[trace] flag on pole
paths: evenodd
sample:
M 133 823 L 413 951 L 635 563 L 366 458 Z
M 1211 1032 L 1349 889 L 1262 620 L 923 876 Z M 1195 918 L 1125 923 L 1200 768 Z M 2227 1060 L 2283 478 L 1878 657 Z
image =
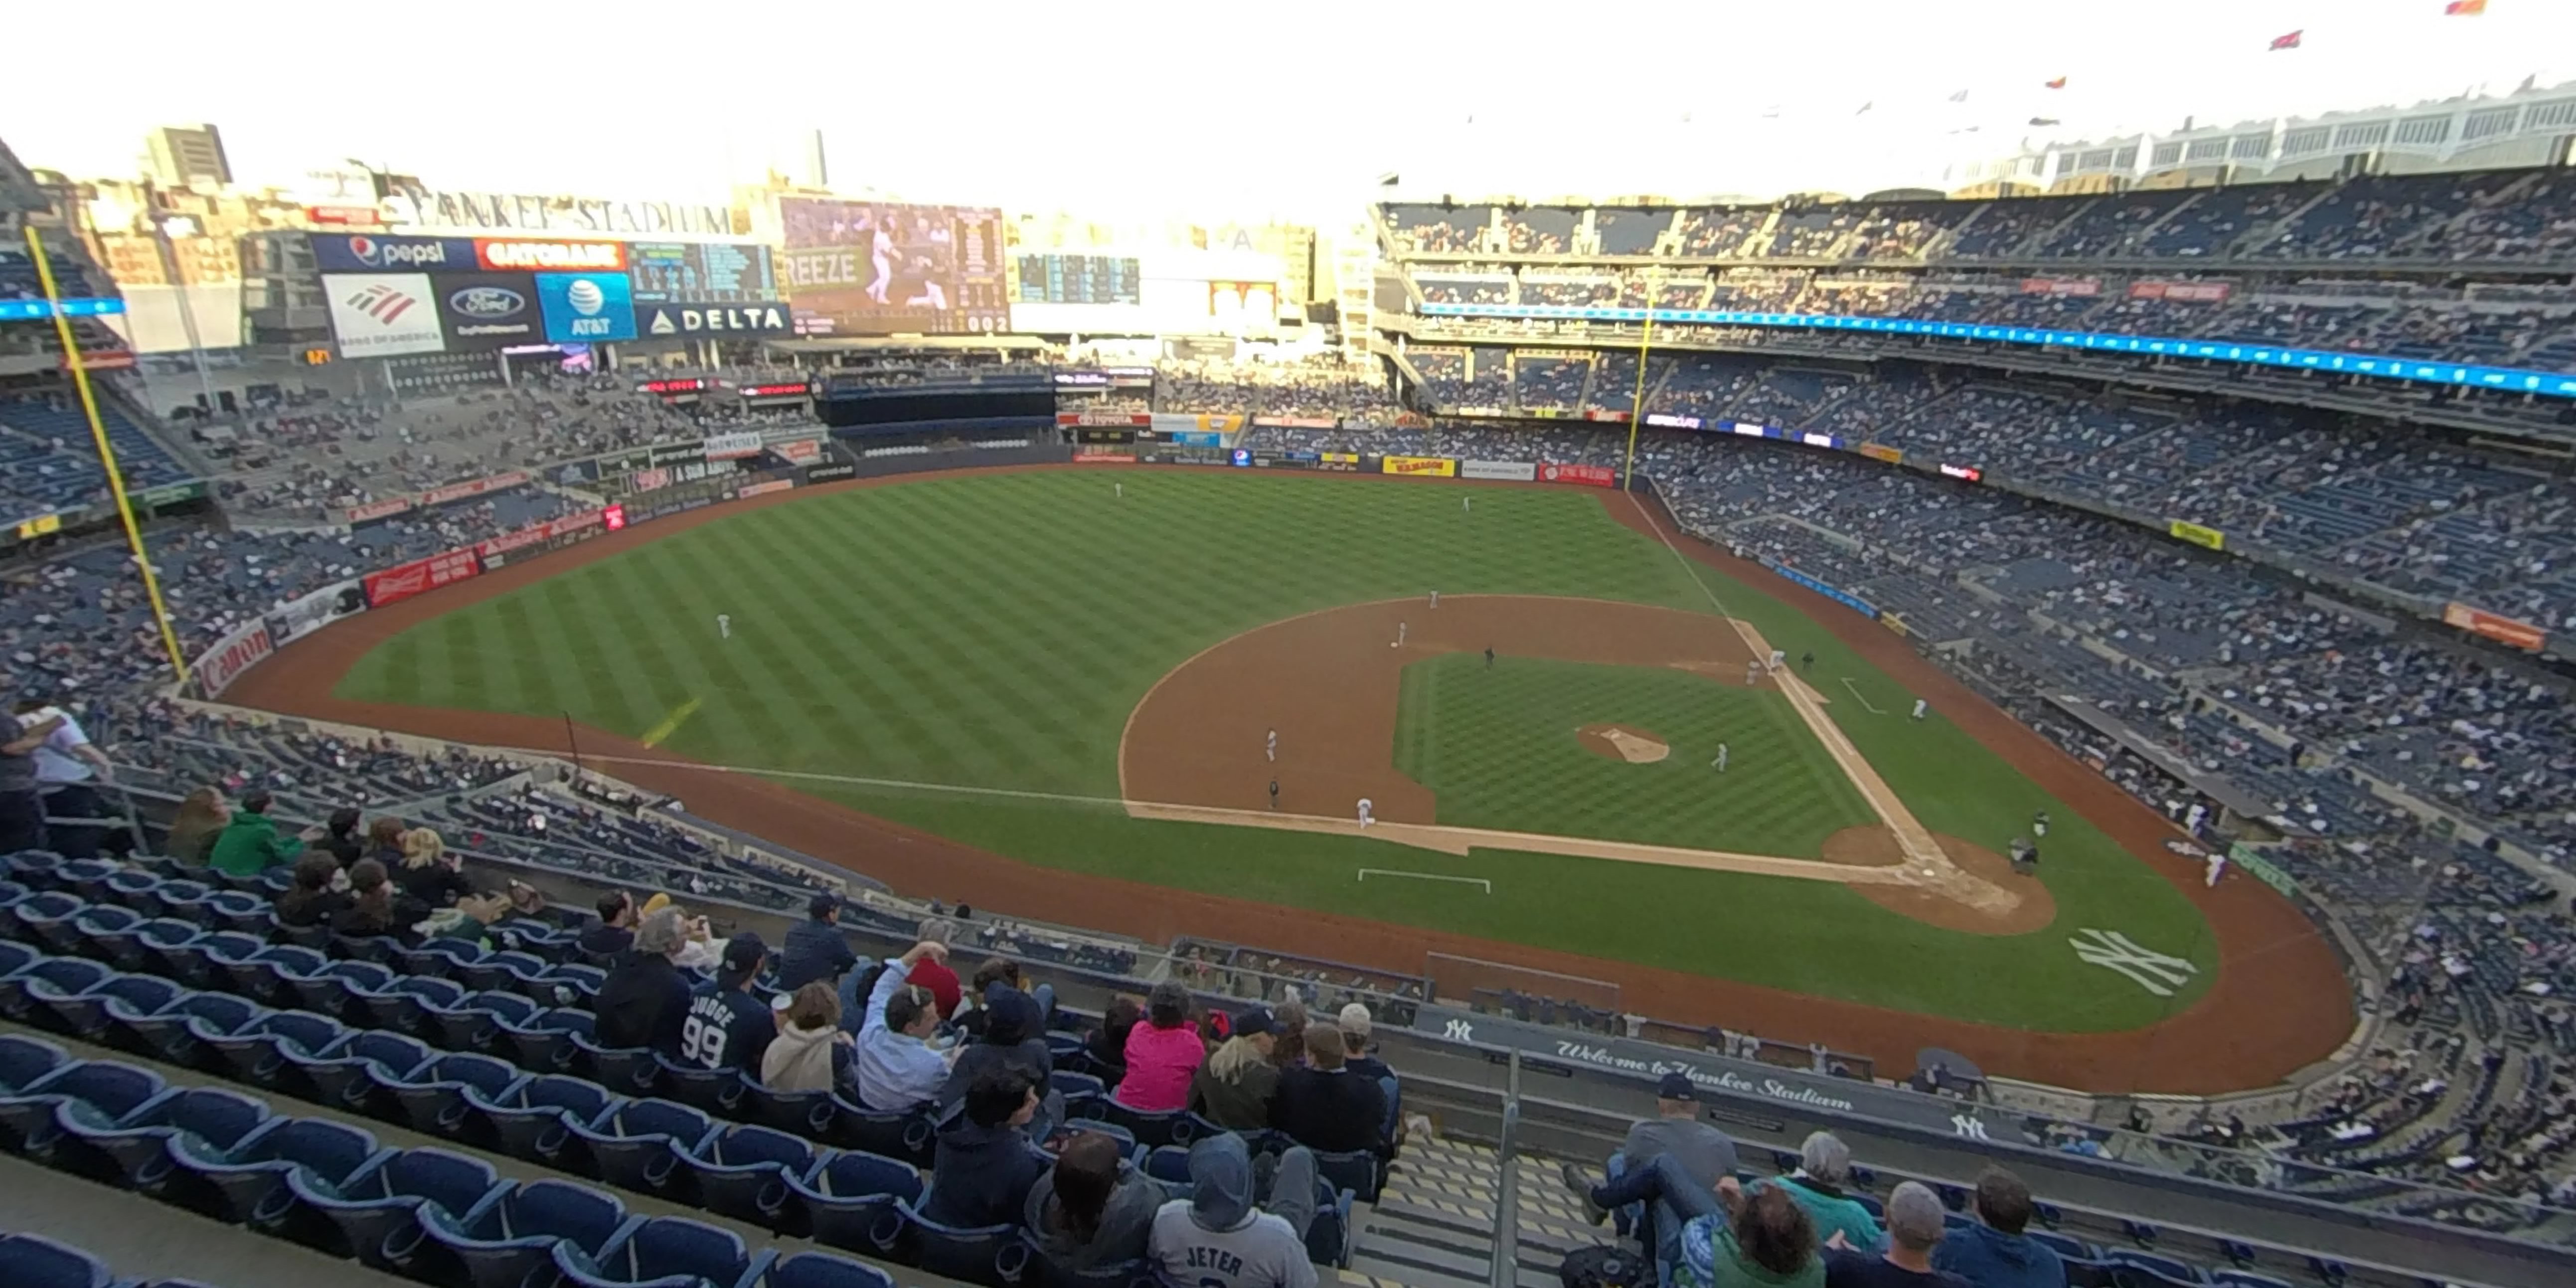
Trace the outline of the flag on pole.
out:
M 1874 107 L 1874 99 L 1873 101 L 1863 103 L 1855 113 L 1855 116 L 1869 113 Z
M 2483 16 L 2487 7 L 2487 0 L 2451 0 L 2445 6 L 2444 12 L 2446 16 Z
M 1967 101 L 1969 96 L 1969 90 L 1963 89 L 1950 96 L 1948 101 L 1954 103 L 1963 103 Z
M 2045 87 L 2052 90 L 2061 90 L 2067 87 L 2069 78 L 2064 75 L 2044 82 Z
M 2275 38 L 2269 44 L 2268 49 L 2273 52 L 2300 49 L 2304 32 L 2301 28 Z

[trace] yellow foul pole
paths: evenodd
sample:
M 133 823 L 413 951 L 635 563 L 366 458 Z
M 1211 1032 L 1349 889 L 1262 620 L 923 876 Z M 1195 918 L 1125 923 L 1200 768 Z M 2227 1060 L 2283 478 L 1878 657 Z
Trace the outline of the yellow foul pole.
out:
M 38 229 L 30 224 L 24 231 L 51 313 L 66 364 L 71 373 L 133 555 L 142 578 L 159 631 L 177 680 L 185 684 L 189 673 L 125 487 L 69 317 L 63 311 L 61 297 Z
M 1644 417 L 1643 402 L 1657 288 L 1657 281 L 1650 274 L 1644 327 L 1637 359 L 1638 373 L 1632 398 L 1631 427 L 1621 479 L 1621 490 L 1633 492 L 1633 469 L 1637 439 Z

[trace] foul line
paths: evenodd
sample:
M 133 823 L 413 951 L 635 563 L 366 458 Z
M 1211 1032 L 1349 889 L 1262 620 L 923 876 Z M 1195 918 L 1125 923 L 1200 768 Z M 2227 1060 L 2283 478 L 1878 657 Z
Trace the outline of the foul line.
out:
M 639 739 L 644 747 L 656 747 L 670 736 L 698 710 L 703 699 L 693 696 L 675 708 L 658 724 Z
M 1880 715 L 1886 715 L 1886 711 L 1876 707 L 1854 683 L 1850 677 L 1842 677 L 1841 682 L 1870 713 Z
M 1364 868 L 1357 869 L 1359 881 L 1363 883 L 1368 875 L 1374 874 L 1385 876 L 1450 882 L 1477 885 L 1489 896 L 1492 892 L 1492 885 L 1489 879 L 1399 870 Z

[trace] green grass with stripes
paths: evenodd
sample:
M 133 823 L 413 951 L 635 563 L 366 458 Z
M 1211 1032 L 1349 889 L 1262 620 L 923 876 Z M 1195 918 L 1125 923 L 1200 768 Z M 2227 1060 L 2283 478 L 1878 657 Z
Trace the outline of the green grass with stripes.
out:
M 1781 694 L 1677 671 L 1504 657 L 1490 672 L 1475 655 L 1452 654 L 1411 664 L 1402 677 L 1394 764 L 1437 794 L 1439 823 L 1791 857 L 1815 857 L 1828 833 L 1878 819 Z M 1580 728 L 1612 723 L 1657 736 L 1672 749 L 1668 758 L 1646 764 L 1608 758 L 1583 744 Z M 1713 764 L 1721 743 L 1728 749 L 1726 770 Z
M 1581 952 L 1911 1010 L 2042 1030 L 2105 1030 L 2145 1024 L 2197 997 L 2215 969 L 2205 924 L 2178 892 L 1939 716 L 1904 720 L 1913 697 L 1794 609 L 1699 567 L 1611 520 L 1593 491 L 1477 490 L 1470 510 L 1456 487 L 1264 474 L 1051 471 L 922 480 L 744 511 L 417 625 L 363 657 L 338 690 L 353 699 L 559 716 L 638 737 L 697 702 L 662 745 L 700 761 L 794 773 L 800 789 L 1034 863 Z M 957 787 L 1114 798 L 1117 744 L 1127 715 L 1157 678 L 1212 643 L 1293 613 L 1431 591 L 1604 597 L 1746 618 L 1792 657 L 1812 649 L 1831 716 L 1932 829 L 2001 848 L 2039 807 L 2056 813 L 2045 880 L 2061 914 L 2049 931 L 2014 937 L 1961 936 L 1896 916 L 1833 884 L 1494 851 L 1452 857 L 1370 839 L 1131 820 L 1113 806 L 959 793 Z M 1567 790 L 1553 813 L 1463 781 L 1458 788 L 1542 832 L 1599 832 L 1625 808 L 1721 811 L 1729 838 L 1769 834 L 1791 854 L 1848 820 L 1849 788 L 1810 787 L 1813 813 L 1772 810 L 1751 778 L 1635 801 Z M 2194 961 L 2201 973 L 2169 1000 L 2074 956 L 2066 936 L 2096 926 Z M 1822 751 L 1779 738 L 1778 717 L 1713 706 L 1704 720 L 1731 733 L 1729 775 L 1780 775 Z M 1688 784 L 1714 754 L 1700 725 L 1640 714 L 1637 722 L 1674 742 L 1673 781 Z M 1440 882 L 1355 881 L 1358 866 L 1490 877 L 1491 897 Z M 1209 934 L 1294 947 L 1293 925 L 1203 928 Z

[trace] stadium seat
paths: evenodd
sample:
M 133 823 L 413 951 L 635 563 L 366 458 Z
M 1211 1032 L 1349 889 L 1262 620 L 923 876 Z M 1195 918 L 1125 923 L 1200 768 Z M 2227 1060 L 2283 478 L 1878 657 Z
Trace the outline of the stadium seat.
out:
M 1126 1106 L 1111 1096 L 1104 1102 L 1102 1118 L 1128 1130 L 1140 1144 L 1151 1148 L 1169 1145 L 1189 1145 L 1196 1127 L 1186 1111 L 1141 1111 Z
M 18 902 L 13 911 L 20 924 L 17 934 L 49 953 L 64 956 L 76 956 L 83 942 L 74 919 L 90 905 L 76 895 L 62 891 L 47 891 Z
M 739 1071 L 732 1069 L 706 1069 L 693 1064 L 674 1061 L 656 1053 L 658 1084 L 668 1098 L 697 1107 L 712 1116 L 731 1118 L 735 1116 L 744 1096 L 743 1079 Z
M 159 1074 L 139 1067 L 106 1061 L 70 1061 L 58 1066 L 14 1093 L 0 1097 L 0 1148 L 42 1157 L 60 1131 L 55 1110 L 66 1102 L 80 1102 L 93 1108 L 99 1116 L 112 1121 L 135 1114 L 172 1094 Z
M 1063 1096 L 1068 1118 L 1087 1118 L 1099 1116 L 1099 1106 L 1108 1099 L 1108 1089 L 1098 1077 L 1059 1068 L 1050 1073 L 1049 1081 L 1051 1089 Z
M 434 1051 L 416 1039 L 379 1030 L 354 1030 L 301 1067 L 316 1087 L 318 1103 L 389 1121 L 399 1120 L 402 1110 L 390 1087 L 432 1060 Z
M 497 1019 L 496 1053 L 505 1053 L 520 1067 L 536 1074 L 556 1074 L 570 1072 L 576 1067 L 573 1034 L 590 1037 L 595 1031 L 592 1013 L 565 1007 L 533 1011 L 515 1019 L 505 1014 Z
M 474 1112 L 464 1094 L 471 1089 L 490 1099 L 502 1098 L 531 1077 L 514 1066 L 492 1057 L 462 1051 L 433 1056 L 428 1062 L 397 1076 L 376 1069 L 369 1074 L 379 1092 L 390 1095 L 414 1131 L 489 1146 L 495 1139 L 490 1122 Z
M 1154 1148 L 1148 1155 L 1142 1170 L 1149 1178 L 1169 1184 L 1186 1185 L 1190 1183 L 1188 1167 L 1188 1149 L 1168 1145 Z
M 278 1123 L 264 1102 L 236 1092 L 215 1087 L 192 1087 L 153 1100 L 120 1116 L 92 1102 L 71 1100 L 57 1104 L 54 1117 L 59 1133 L 49 1164 L 60 1169 L 142 1190 L 167 1171 L 166 1146 L 171 1137 L 185 1132 L 223 1150 L 238 1147 L 255 1133 Z
M 356 1031 L 328 1018 L 303 1012 L 280 1011 L 257 1014 L 249 1022 L 224 1033 L 212 1027 L 190 1030 L 218 1055 L 236 1080 L 249 1082 L 301 1099 L 317 1099 L 320 1094 L 309 1072 L 311 1066 Z
M 541 1267 L 551 1274 L 555 1244 L 565 1241 L 595 1262 L 608 1246 L 629 1234 L 644 1219 L 629 1216 L 623 1204 L 612 1194 L 561 1180 L 539 1180 L 508 1189 L 469 1221 L 436 1205 L 421 1208 L 412 1231 L 397 1230 L 387 1238 L 383 1252 L 389 1265 L 407 1277 L 431 1283 L 455 1282 L 458 1276 L 445 1273 L 452 1265 L 470 1288 L 521 1288 Z
M 105 1265 L 87 1253 L 39 1236 L 19 1234 L 0 1237 L 0 1282 L 15 1288 L 110 1288 L 116 1281 Z
M 531 992 L 551 968 L 551 964 L 537 956 L 522 951 L 498 951 L 481 957 L 459 961 L 453 978 L 464 987 L 477 992 L 506 991 L 532 998 L 538 996 Z
M 1025 1288 L 1153 1288 L 1162 1281 L 1153 1262 L 1143 1258 L 1077 1270 L 1058 1265 L 1039 1247 L 1031 1230 L 1021 1229 L 1018 1241 L 1004 1248 L 998 1260 L 1004 1279 Z
M 330 962 L 319 971 L 294 981 L 297 1008 L 338 1019 L 348 1019 L 357 1004 L 356 991 L 361 989 L 380 992 L 391 985 L 394 973 L 384 966 L 368 962 L 343 960 Z
M 1376 1154 L 1366 1151 L 1332 1152 L 1316 1151 L 1315 1158 L 1319 1178 L 1334 1189 L 1351 1191 L 1362 1201 L 1375 1203 L 1383 1178 L 1383 1168 Z
M 77 995 L 52 1000 L 51 1007 L 63 1031 L 84 1041 L 107 1042 L 124 1039 L 116 1043 L 140 1054 L 139 1041 L 119 1028 L 120 1017 L 136 1018 L 154 1013 L 176 1000 L 185 991 L 176 983 L 156 976 L 111 974 Z
M 786 1178 L 811 1173 L 818 1156 L 808 1141 L 767 1127 L 744 1125 L 723 1129 L 681 1153 L 682 1162 L 694 1173 L 700 1204 L 716 1214 L 774 1229 L 782 1229 L 782 1215 L 790 1216 Z
M 2172 1257 L 2131 1249 L 2106 1250 L 2105 1257 L 2115 1268 L 2115 1280 L 2118 1276 L 2117 1268 L 2123 1266 L 2145 1271 L 2179 1284 L 2198 1284 L 2203 1282 L 2203 1277 L 2197 1268 Z
M 700 1110 L 667 1101 L 648 1098 L 617 1102 L 592 1123 L 567 1123 L 572 1137 L 584 1143 L 601 1179 L 618 1188 L 684 1201 L 694 1175 L 679 1165 L 680 1152 L 696 1148 L 720 1129 Z
M 742 1080 L 743 1095 L 740 1107 L 745 1116 L 766 1126 L 810 1139 L 826 1139 L 832 1134 L 837 1108 L 830 1091 L 775 1092 L 746 1075 Z
M 918 1113 L 889 1113 L 868 1109 L 836 1092 L 834 1098 L 838 1110 L 834 1120 L 834 1133 L 829 1142 L 839 1148 L 864 1151 L 926 1167 L 932 1162 L 935 1151 L 935 1130 L 928 1116 Z
M 416 946 L 396 948 L 394 955 L 402 974 L 418 978 L 433 978 L 455 982 L 455 976 L 465 964 L 481 959 L 486 953 L 480 946 L 449 938 L 432 938 Z
M 19 1035 L 0 1035 L 0 1096 L 14 1095 L 68 1062 L 65 1051 L 54 1043 Z
M 57 956 L 40 959 L 14 975 L 0 981 L 0 1014 L 17 1021 L 59 1032 L 69 1031 L 55 1003 L 76 996 L 101 982 L 113 973 L 104 964 L 80 958 Z
M 179 982 L 198 990 L 226 991 L 229 981 L 226 963 L 247 959 L 266 946 L 257 938 L 245 934 L 207 931 L 183 942 L 172 944 L 163 949 Z
M 76 914 L 72 920 L 77 954 L 117 967 L 118 957 L 112 946 L 115 940 L 133 935 L 146 920 L 135 912 L 122 906 L 93 903 Z
M 166 1062 L 206 1072 L 221 1073 L 230 1067 L 227 1058 L 212 1042 L 239 1032 L 267 1013 L 251 1002 L 223 994 L 195 992 L 182 994 L 168 1006 L 151 1015 L 124 1020 L 143 1048 L 143 1053 Z
M 892 1210 L 901 1228 L 896 1255 L 908 1264 L 916 1264 L 926 1273 L 994 1288 L 1006 1288 L 1001 1269 L 1001 1253 L 1017 1242 L 1018 1226 L 1009 1223 L 977 1227 L 953 1227 L 923 1218 L 914 1203 L 898 1200 Z M 927 1204 L 927 1193 L 920 1202 Z
M 781 1258 L 770 1265 L 760 1282 L 761 1288 L 895 1288 L 895 1280 L 877 1268 L 820 1252 L 807 1251 Z
M 184 982 L 173 954 L 177 948 L 202 936 L 206 932 L 192 923 L 171 917 L 157 917 L 139 924 L 133 935 L 112 941 L 111 949 L 136 954 L 136 960 L 119 960 L 112 963 L 123 971 L 154 974 Z
M 433 1205 L 469 1225 L 510 1191 L 486 1163 L 433 1147 L 397 1152 L 374 1169 L 349 1184 L 325 1183 L 298 1169 L 287 1173 L 288 1189 L 303 1207 L 324 1217 L 337 1229 L 338 1238 L 326 1249 L 379 1269 L 389 1265 L 383 1251 L 387 1238 L 399 1230 L 416 1228 L 415 1212 L 424 1205 Z
M 296 980 L 321 972 L 328 960 L 313 949 L 275 944 L 238 961 L 220 961 L 230 982 L 230 990 L 269 1007 L 292 1006 L 296 1001 Z
M 680 1218 L 662 1217 L 634 1224 L 593 1257 L 568 1241 L 558 1242 L 551 1253 L 564 1282 L 574 1288 L 633 1288 L 637 1285 L 671 1288 L 702 1283 L 718 1288 L 752 1288 L 777 1254 L 772 1250 L 750 1253 L 740 1238 L 729 1231 Z
M 289 1119 L 271 1131 L 259 1132 L 229 1149 L 183 1135 L 175 1136 L 166 1144 L 174 1168 L 167 1191 L 185 1205 L 234 1224 L 252 1223 L 257 1214 L 273 1210 L 273 1196 L 283 1192 L 286 1174 L 300 1169 L 334 1188 L 344 1189 L 359 1182 L 393 1153 L 379 1147 L 372 1133 L 325 1119 Z
M 209 897 L 204 907 L 210 925 L 219 932 L 237 933 L 263 941 L 275 929 L 271 907 L 272 896 L 265 892 L 237 891 L 218 891 Z
M 350 1022 L 410 1036 L 425 1036 L 433 1032 L 426 1009 L 433 1004 L 452 1007 L 462 999 L 466 990 L 449 979 L 399 973 L 382 988 L 365 988 L 353 984 L 350 991 L 356 1004 Z
M 525 1160 L 553 1165 L 578 1174 L 596 1175 L 596 1166 L 585 1148 L 577 1149 L 576 1156 L 566 1157 L 566 1147 L 579 1145 L 568 1128 L 571 1122 L 595 1122 L 620 1100 L 588 1080 L 558 1075 L 542 1075 L 512 1084 L 499 1094 L 488 1096 L 470 1083 L 460 1092 L 469 1111 L 481 1117 L 500 1151 Z
M 524 1021 L 536 1014 L 537 1004 L 518 994 L 496 990 L 486 990 L 468 994 L 451 1003 L 424 1001 L 424 1009 L 431 1033 L 440 1045 L 452 1051 L 490 1051 L 505 1021 Z
M 894 1229 L 880 1226 L 897 1201 L 917 1201 L 922 1188 L 917 1170 L 902 1161 L 852 1149 L 831 1154 L 804 1175 L 789 1174 L 785 1179 L 790 1203 L 802 1207 L 796 1227 L 809 1230 L 817 1242 L 870 1255 L 885 1255 L 890 1248 L 875 1241 L 880 1232 L 891 1238 Z
M 2115 1288 L 2196 1288 L 2206 1282 L 2195 1273 L 2189 1277 L 2179 1276 L 2138 1264 L 2126 1262 L 2112 1262 L 2112 1281 Z
M 584 1071 L 609 1091 L 623 1096 L 650 1097 L 657 1091 L 661 1065 L 656 1053 L 647 1048 L 609 1048 L 598 1045 L 592 1032 L 573 1031 L 566 1034 L 576 1053 L 575 1072 Z
M 2287 1280 L 2239 1269 L 2214 1269 L 2209 1274 L 2209 1283 L 2227 1288 L 2293 1288 Z

